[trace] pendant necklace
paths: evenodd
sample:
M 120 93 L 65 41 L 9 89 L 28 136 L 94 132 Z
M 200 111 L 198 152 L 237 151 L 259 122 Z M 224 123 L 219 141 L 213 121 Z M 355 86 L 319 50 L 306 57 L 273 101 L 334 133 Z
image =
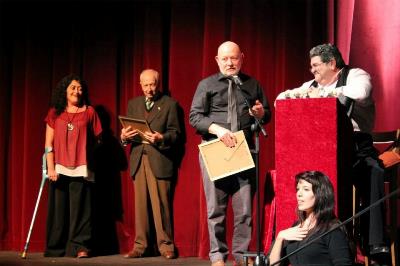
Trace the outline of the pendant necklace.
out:
M 72 131 L 74 128 L 74 124 L 73 126 L 72 122 L 79 109 L 79 106 L 76 110 L 76 111 L 73 115 L 71 119 L 70 120 L 68 112 L 66 112 L 68 118 L 67 129 L 68 131 Z

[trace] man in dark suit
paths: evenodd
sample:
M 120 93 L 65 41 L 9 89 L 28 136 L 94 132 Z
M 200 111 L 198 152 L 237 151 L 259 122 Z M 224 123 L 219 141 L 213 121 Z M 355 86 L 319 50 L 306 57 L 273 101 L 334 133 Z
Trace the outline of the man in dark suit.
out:
M 131 143 L 130 166 L 130 174 L 134 180 L 135 190 L 135 223 L 136 235 L 133 249 L 124 257 L 129 258 L 143 257 L 147 250 L 150 225 L 148 209 L 151 206 L 156 231 L 157 243 L 161 255 L 168 259 L 176 258 L 173 240 L 170 209 L 171 187 L 171 180 L 174 174 L 173 146 L 177 143 L 182 132 L 178 117 L 178 105 L 176 101 L 169 97 L 161 94 L 159 90 L 159 75 L 157 71 L 150 69 L 145 69 L 140 76 L 140 82 L 144 95 L 131 99 L 128 104 L 128 117 L 147 120 L 152 132 L 148 132 L 141 136 L 138 142 L 139 132 L 129 127 L 122 129 L 120 138 L 123 144 Z

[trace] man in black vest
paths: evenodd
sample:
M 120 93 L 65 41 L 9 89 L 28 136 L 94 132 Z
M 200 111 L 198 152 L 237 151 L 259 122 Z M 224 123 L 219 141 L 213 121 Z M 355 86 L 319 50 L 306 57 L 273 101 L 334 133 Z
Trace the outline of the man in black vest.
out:
M 372 95 L 372 88 L 370 74 L 359 68 L 352 68 L 345 64 L 341 54 L 337 47 L 331 44 L 323 44 L 315 47 L 310 50 L 310 71 L 314 75 L 314 79 L 303 84 L 301 87 L 285 91 L 278 95 L 277 99 L 298 98 L 337 97 L 345 107 L 353 125 L 354 133 L 353 139 L 354 143 L 355 156 L 353 164 L 354 176 L 354 183 L 361 192 L 361 196 L 367 204 L 372 204 L 383 196 L 384 171 L 378 158 L 378 154 L 376 150 L 373 146 L 372 138 L 370 134 L 373 130 L 375 119 L 375 105 Z M 368 250 L 370 255 L 380 258 L 382 253 L 390 252 L 384 238 L 383 206 L 380 207 L 372 208 L 368 216 L 361 216 L 365 219 L 364 224 L 368 224 L 365 234 L 368 238 Z

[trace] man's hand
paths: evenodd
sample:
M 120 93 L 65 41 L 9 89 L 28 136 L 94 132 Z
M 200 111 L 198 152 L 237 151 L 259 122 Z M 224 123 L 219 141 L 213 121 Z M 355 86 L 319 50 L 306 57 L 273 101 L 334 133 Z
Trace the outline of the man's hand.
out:
M 120 136 L 121 140 L 124 141 L 130 140 L 139 133 L 138 132 L 135 128 L 135 130 L 133 130 L 130 125 L 129 127 L 125 128 L 122 128 Z
M 262 119 L 264 116 L 265 111 L 264 110 L 262 103 L 258 100 L 256 100 L 255 105 L 252 106 L 251 110 L 249 110 L 249 114 L 252 116 L 254 116 L 259 119 Z
M 309 98 L 318 98 L 320 97 L 319 93 L 320 95 L 320 90 L 317 88 L 313 86 L 311 86 L 308 90 L 307 94 Z
M 216 135 L 225 145 L 226 146 L 231 148 L 235 146 L 237 142 L 237 140 L 234 134 L 229 130 L 216 124 L 211 124 L 211 125 L 209 128 L 209 132 Z
M 154 144 L 162 141 L 163 139 L 163 135 L 160 133 L 156 131 L 154 133 L 148 132 L 147 131 L 144 135 L 145 139 L 151 143 L 152 144 Z
M 237 140 L 235 135 L 231 132 L 230 131 L 221 136 L 220 139 L 225 145 L 226 146 L 232 148 L 237 144 Z

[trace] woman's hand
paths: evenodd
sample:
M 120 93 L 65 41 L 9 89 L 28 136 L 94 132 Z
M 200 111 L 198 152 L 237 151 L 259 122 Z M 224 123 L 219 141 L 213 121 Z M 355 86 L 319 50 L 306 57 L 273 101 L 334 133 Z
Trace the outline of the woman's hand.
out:
M 305 227 L 300 227 L 300 223 L 299 225 L 280 231 L 275 241 L 270 254 L 270 263 L 272 264 L 278 261 L 281 257 L 281 252 L 283 245 L 284 240 L 295 241 L 300 241 L 304 239 L 307 236 L 309 229 Z
M 57 181 L 58 179 L 58 175 L 54 169 L 50 170 L 49 168 L 47 171 L 47 175 L 50 180 L 53 181 Z
M 300 241 L 304 239 L 307 235 L 309 230 L 308 228 L 300 227 L 300 225 L 299 225 L 280 231 L 278 235 L 278 238 L 280 238 L 284 240 L 295 241 Z

